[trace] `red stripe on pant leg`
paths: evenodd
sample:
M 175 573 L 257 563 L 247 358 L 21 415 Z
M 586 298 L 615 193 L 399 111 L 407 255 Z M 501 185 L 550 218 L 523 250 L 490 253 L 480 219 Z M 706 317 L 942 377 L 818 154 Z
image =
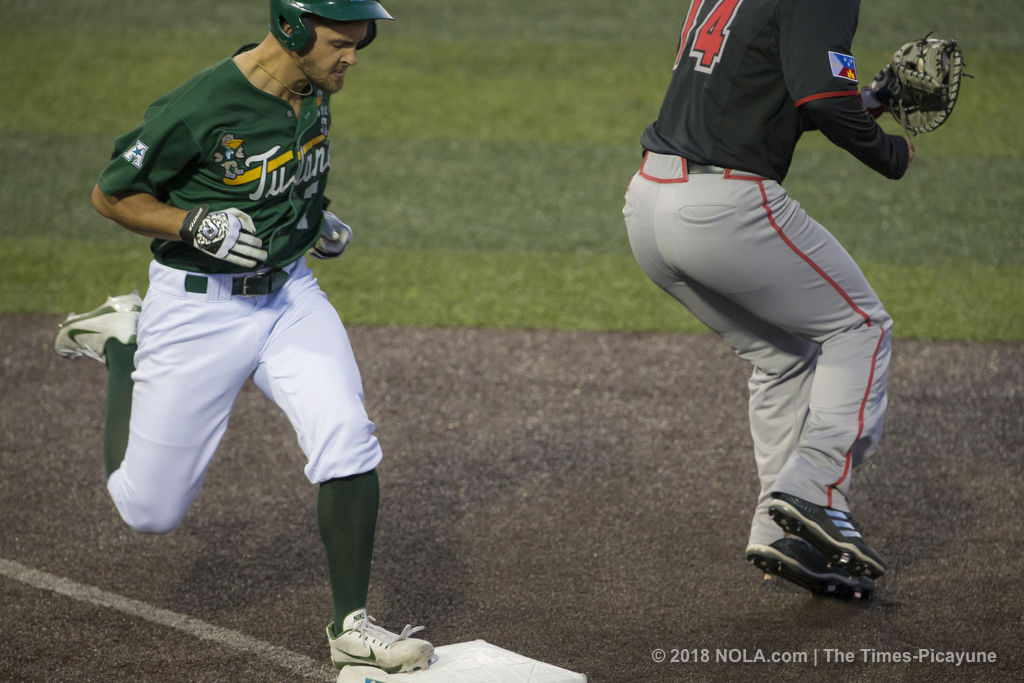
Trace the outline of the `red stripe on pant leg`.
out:
M 839 484 L 840 485 L 845 479 L 849 472 L 852 453 L 852 448 L 846 455 L 843 473 L 835 482 L 827 487 L 827 507 L 832 507 L 833 497 L 833 492 Z
M 858 431 L 854 443 L 858 441 L 862 434 L 864 429 L 864 415 L 872 386 L 876 367 L 878 354 L 886 333 L 885 329 L 882 329 L 872 357 L 871 366 L 866 389 L 860 405 L 858 416 Z M 828 507 L 832 507 L 832 492 L 845 480 L 849 473 L 852 459 L 852 446 L 846 455 L 844 469 L 842 475 L 832 484 L 827 487 L 827 503 Z
M 873 325 L 870 318 L 832 278 L 808 256 L 797 247 L 785 234 L 775 220 L 768 201 L 763 181 L 757 182 L 762 198 L 762 206 L 772 227 L 787 246 L 803 260 L 817 273 L 830 284 L 833 288 L 855 312 L 863 318 L 867 326 Z M 870 373 L 865 393 L 860 405 L 858 416 L 858 431 L 854 443 L 861 437 L 864 427 L 864 415 L 872 384 L 879 350 L 886 334 L 883 328 L 872 357 Z M 848 477 L 851 466 L 852 458 L 852 447 L 846 454 L 843 472 L 838 479 L 827 487 L 827 506 L 832 507 L 833 491 Z
M 870 318 L 863 310 L 859 308 L 848 294 L 819 266 L 808 256 L 797 247 L 784 233 L 775 220 L 768 201 L 763 181 L 757 181 L 762 197 L 762 206 L 770 223 L 778 235 L 788 247 L 802 259 L 832 287 L 846 302 L 855 312 L 863 318 L 868 326 L 872 325 Z

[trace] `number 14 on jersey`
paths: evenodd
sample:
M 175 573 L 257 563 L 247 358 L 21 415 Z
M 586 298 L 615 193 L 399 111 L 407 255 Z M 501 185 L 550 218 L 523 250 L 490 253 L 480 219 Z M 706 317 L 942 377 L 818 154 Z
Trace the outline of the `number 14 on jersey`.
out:
M 730 26 L 743 0 L 718 0 L 704 18 L 701 12 L 711 1 L 693 0 L 680 35 L 680 45 L 673 69 L 677 69 L 682 61 L 692 32 L 694 36 L 687 56 L 695 60 L 693 69 L 710 74 L 720 60 L 730 33 Z

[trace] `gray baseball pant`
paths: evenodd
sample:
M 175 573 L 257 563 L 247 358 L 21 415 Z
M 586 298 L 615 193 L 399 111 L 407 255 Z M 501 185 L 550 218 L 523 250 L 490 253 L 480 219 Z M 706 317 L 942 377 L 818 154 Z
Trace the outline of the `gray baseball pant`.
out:
M 775 181 L 740 172 L 688 174 L 681 157 L 649 153 L 628 188 L 623 212 L 633 253 L 646 274 L 755 367 L 749 381 L 749 418 L 760 488 L 748 542 L 768 545 L 784 534 L 767 514 L 771 491 L 780 491 L 847 512 L 851 472 L 875 451 L 880 440 L 887 402 L 886 382 L 891 342 L 891 319 L 852 257 L 825 228 L 811 218 Z

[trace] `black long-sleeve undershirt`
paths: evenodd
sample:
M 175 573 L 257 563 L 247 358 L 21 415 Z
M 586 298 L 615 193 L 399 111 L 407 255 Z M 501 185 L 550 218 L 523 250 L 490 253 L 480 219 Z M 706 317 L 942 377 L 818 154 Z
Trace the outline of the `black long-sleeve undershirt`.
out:
M 803 130 L 819 130 L 833 143 L 846 150 L 856 158 L 874 170 L 890 179 L 900 179 L 905 173 L 909 163 L 909 148 L 902 136 L 886 134 L 864 108 L 857 93 L 850 96 L 826 98 L 811 100 L 801 105 L 801 121 Z

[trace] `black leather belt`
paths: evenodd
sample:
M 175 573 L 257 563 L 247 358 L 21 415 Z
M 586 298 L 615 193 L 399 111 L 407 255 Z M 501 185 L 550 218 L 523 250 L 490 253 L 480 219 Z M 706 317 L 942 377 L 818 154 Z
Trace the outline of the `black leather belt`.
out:
M 288 273 L 279 269 L 273 269 L 268 271 L 234 278 L 232 282 L 232 294 L 246 296 L 266 295 L 278 290 L 282 287 L 288 278 Z
M 231 295 L 252 296 L 269 294 L 280 289 L 288 279 L 288 273 L 277 268 L 266 271 L 232 278 Z M 184 288 L 186 292 L 205 294 L 208 290 L 208 277 L 205 275 L 188 273 L 184 281 Z

